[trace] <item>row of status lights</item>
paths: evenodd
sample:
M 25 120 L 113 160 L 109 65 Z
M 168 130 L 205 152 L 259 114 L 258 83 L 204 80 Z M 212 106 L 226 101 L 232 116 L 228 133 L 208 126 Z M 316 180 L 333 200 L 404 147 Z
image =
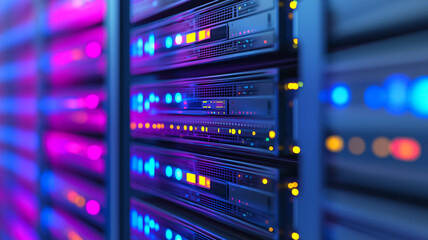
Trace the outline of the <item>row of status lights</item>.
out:
M 151 107 L 151 104 L 160 102 L 160 97 L 154 94 L 155 93 L 150 93 L 148 98 L 144 100 L 144 95 L 141 93 L 139 93 L 131 96 L 131 108 L 133 111 L 137 111 L 138 113 L 142 113 L 144 110 L 149 111 Z M 183 99 L 183 95 L 178 92 L 174 94 L 174 99 L 172 94 L 170 93 L 165 94 L 164 98 L 165 102 L 165 103 L 170 104 L 174 101 L 173 100 L 177 103 L 181 103 Z
M 100 43 L 96 42 L 91 42 L 86 45 L 84 50 L 81 48 L 76 48 L 54 54 L 51 59 L 51 64 L 54 66 L 61 67 L 59 66 L 64 66 L 72 62 L 78 61 L 83 59 L 85 55 L 91 59 L 95 59 L 99 57 L 102 53 L 102 47 Z
M 191 44 L 197 42 L 204 41 L 211 38 L 211 29 L 205 29 L 197 32 L 193 32 L 185 34 L 177 34 L 173 37 L 174 36 L 169 36 L 165 37 L 164 41 L 164 45 L 167 50 L 175 46 L 179 46 Z M 137 39 L 137 41 L 131 44 L 131 56 L 143 57 L 145 53 L 152 57 L 155 53 L 155 49 L 157 48 L 155 36 L 154 34 L 150 34 L 146 42 L 141 37 Z
M 406 137 L 398 137 L 391 140 L 385 137 L 378 137 L 373 140 L 371 145 L 372 151 L 374 155 L 380 158 L 385 158 L 391 155 L 396 159 L 401 161 L 408 162 L 412 162 L 417 160 L 421 155 L 421 147 L 420 143 L 416 140 L 412 138 Z M 325 143 L 327 150 L 334 153 L 338 153 L 342 151 L 345 146 L 345 141 L 341 136 L 333 135 L 326 138 Z M 348 150 L 354 155 L 360 155 L 364 153 L 366 149 L 366 142 L 360 137 L 351 137 L 348 142 Z
M 148 236 L 150 235 L 151 229 L 153 229 L 157 232 L 160 231 L 160 226 L 155 220 L 155 219 L 150 217 L 147 213 L 144 217 L 140 214 L 135 209 L 131 209 L 131 227 L 141 232 L 144 230 L 145 235 Z M 168 240 L 172 240 L 174 237 L 174 240 L 183 240 L 182 236 L 178 233 L 174 233 L 171 229 L 167 228 L 165 230 L 165 238 Z M 144 229 L 143 227 L 144 224 Z
M 73 190 L 69 190 L 66 196 L 68 201 L 76 206 L 80 208 L 84 208 L 82 207 L 86 206 L 85 208 L 88 214 L 93 215 L 97 215 L 100 211 L 100 205 L 96 200 L 92 200 L 86 201 L 85 197 L 80 195 L 74 191 Z
M 416 116 L 427 118 L 428 116 L 428 77 L 426 76 L 418 78 L 412 81 L 408 76 L 401 74 L 394 74 L 387 78 L 382 86 L 373 85 L 367 88 L 364 93 L 364 101 L 367 106 L 372 109 L 379 109 L 384 108 L 389 112 L 393 114 L 402 114 L 409 110 Z M 345 84 L 335 84 L 329 91 L 329 99 L 332 105 L 339 108 L 344 108 L 350 103 L 352 95 L 349 87 Z

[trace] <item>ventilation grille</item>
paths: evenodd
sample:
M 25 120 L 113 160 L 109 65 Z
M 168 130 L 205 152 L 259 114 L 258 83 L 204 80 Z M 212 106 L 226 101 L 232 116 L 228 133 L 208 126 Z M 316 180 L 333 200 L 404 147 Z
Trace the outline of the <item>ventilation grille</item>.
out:
M 235 171 L 226 169 L 224 168 L 217 167 L 213 165 L 199 162 L 197 162 L 196 165 L 196 172 L 197 172 L 202 175 L 210 177 L 219 179 L 233 183 L 236 183 L 236 176 Z
M 205 133 L 202 132 L 194 134 L 197 136 L 197 137 L 202 138 L 209 140 L 209 139 L 216 140 L 225 140 L 233 142 L 239 142 L 238 137 L 237 135 L 224 134 L 218 133 Z
M 196 18 L 195 21 L 195 28 L 199 28 L 213 24 L 228 20 L 233 18 L 233 12 L 234 6 L 228 6 L 230 7 L 223 8 L 209 13 Z
M 217 45 L 189 51 L 188 54 L 189 55 L 196 58 L 197 59 L 202 59 L 214 57 L 222 55 L 230 54 L 236 52 L 237 52 L 237 46 L 236 41 L 232 41 L 230 42 L 224 43 Z
M 198 233 L 195 233 L 194 238 L 194 240 L 211 240 L 211 238 L 209 238 Z
M 235 86 L 230 85 L 228 86 L 219 86 L 205 87 L 197 88 L 195 91 L 195 97 L 198 98 L 204 98 L 223 97 L 237 97 L 236 93 L 237 87 Z
M 215 199 L 209 197 L 204 195 L 200 195 L 200 203 L 204 206 L 208 207 L 213 210 L 217 212 L 218 212 L 230 215 L 234 215 L 237 209 L 236 210 L 237 207 L 231 204 Z

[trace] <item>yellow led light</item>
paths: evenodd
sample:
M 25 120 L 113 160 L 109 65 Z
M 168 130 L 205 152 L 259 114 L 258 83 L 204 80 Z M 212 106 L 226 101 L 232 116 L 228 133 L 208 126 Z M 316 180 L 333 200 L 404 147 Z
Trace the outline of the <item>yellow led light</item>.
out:
M 232 129 L 232 134 L 236 134 L 236 130 L 234 129 Z
M 295 154 L 299 154 L 301 151 L 300 147 L 296 146 L 295 145 L 292 149 L 293 153 Z
M 294 232 L 291 234 L 292 239 L 294 240 L 298 240 L 300 237 L 298 233 Z
M 206 186 L 206 178 L 203 176 L 199 176 L 199 178 L 198 183 L 203 186 Z
M 209 188 L 210 188 L 210 183 L 211 183 L 209 178 L 207 178 L 206 181 L 206 187 Z
M 253 130 L 252 135 L 255 136 L 256 134 L 255 130 L 254 132 Z
M 218 133 L 220 133 L 220 128 L 218 128 Z
M 339 136 L 335 135 L 328 137 L 325 142 L 325 145 L 328 150 L 332 152 L 338 152 L 342 151 L 343 147 L 344 147 L 344 143 L 343 139 Z
M 269 227 L 269 231 L 272 232 L 273 232 L 274 229 L 271 227 Z
M 205 129 L 204 126 L 202 126 L 201 129 L 202 133 Z
M 210 38 L 210 29 L 208 29 L 207 28 L 206 33 L 207 38 Z
M 294 38 L 293 41 L 294 44 L 298 44 L 298 39 L 296 38 Z
M 140 122 L 138 125 L 138 129 L 139 127 L 141 129 L 143 126 L 142 122 L 141 124 Z
M 238 133 L 239 134 L 243 133 L 242 132 L 239 128 Z
M 275 131 L 271 131 L 269 132 L 269 136 L 271 139 L 275 138 L 276 134 Z
M 263 180 L 262 178 L 262 183 L 265 184 L 269 183 L 268 182 L 268 181 L 265 177 Z
M 298 196 L 299 194 L 299 190 L 294 188 L 293 190 L 292 188 L 292 192 L 291 192 L 293 196 Z
M 196 41 L 196 33 L 194 32 L 192 33 L 190 33 L 186 35 L 186 43 L 192 43 Z
M 156 129 L 157 127 L 156 123 L 155 125 L 154 123 L 152 126 L 153 129 Z
M 274 150 L 274 147 L 273 146 L 269 146 L 269 150 L 272 151 Z
M 180 130 L 180 126 L 178 125 L 176 126 L 177 130 Z
M 205 132 L 208 132 L 208 127 L 206 127 L 205 130 Z
M 296 182 L 294 182 L 292 183 L 294 188 L 297 188 L 298 187 L 298 183 Z
M 157 123 L 156 125 L 158 129 L 161 129 L 161 124 Z
M 184 125 L 183 128 L 186 132 L 187 130 L 187 125 Z
M 146 129 L 150 128 L 150 123 L 146 123 L 145 126 L 145 128 L 148 128 Z
M 163 128 L 165 127 L 163 123 L 161 125 L 161 129 L 165 129 Z
M 190 183 L 196 183 L 196 175 L 191 173 L 187 173 L 186 176 L 186 181 Z
M 290 189 L 294 188 L 294 184 L 293 183 L 289 183 L 288 186 L 289 190 Z
M 296 9 L 297 7 L 297 1 L 291 1 L 289 5 L 291 9 Z
M 206 31 L 205 30 L 201 30 L 200 32 L 199 30 L 199 36 L 198 40 L 201 41 L 206 39 Z
M 172 123 L 170 126 L 170 129 L 173 129 L 174 127 L 174 125 Z
M 193 126 L 190 126 L 189 129 L 191 131 L 193 131 Z

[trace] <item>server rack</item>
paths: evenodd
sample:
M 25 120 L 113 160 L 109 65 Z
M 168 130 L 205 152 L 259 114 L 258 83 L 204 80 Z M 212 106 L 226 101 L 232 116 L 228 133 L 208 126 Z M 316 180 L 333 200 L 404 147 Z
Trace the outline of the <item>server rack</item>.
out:
M 242 239 L 299 239 L 295 224 L 298 189 L 297 176 L 297 159 L 301 149 L 297 144 L 297 122 L 298 102 L 295 97 L 296 93 L 304 84 L 297 79 L 296 53 L 298 44 L 296 29 L 297 1 L 287 3 L 280 1 L 122 1 L 120 5 L 120 64 L 120 94 L 120 173 L 119 201 L 120 211 L 120 239 L 189 239 L 193 238 L 224 239 L 233 238 Z M 180 223 L 173 227 L 160 218 L 168 214 L 168 219 L 177 219 Z M 207 229 L 205 223 L 213 227 Z M 171 209 L 162 209 L 171 205 Z
M 302 102 L 314 95 L 321 95 L 322 103 L 310 108 L 317 116 L 323 116 L 321 123 L 312 123 L 310 131 L 302 131 L 303 162 L 302 169 L 302 202 L 301 227 L 302 237 L 312 239 L 395 239 L 400 238 L 427 239 L 425 191 L 426 178 L 419 174 L 425 170 L 426 134 L 420 132 L 426 127 L 426 67 L 426 40 L 427 19 L 422 9 L 426 9 L 426 2 L 401 3 L 397 1 L 380 3 L 373 9 L 368 1 L 348 4 L 338 1 L 330 1 L 323 3 L 316 1 L 304 1 L 300 10 L 312 12 L 301 16 L 302 24 L 302 80 L 313 82 L 312 92 L 307 87 L 301 91 Z M 306 123 L 312 116 L 302 113 L 302 123 Z M 315 141 L 306 137 L 315 135 Z M 320 24 L 316 27 L 310 26 L 315 22 Z M 309 73 L 307 68 L 316 69 Z

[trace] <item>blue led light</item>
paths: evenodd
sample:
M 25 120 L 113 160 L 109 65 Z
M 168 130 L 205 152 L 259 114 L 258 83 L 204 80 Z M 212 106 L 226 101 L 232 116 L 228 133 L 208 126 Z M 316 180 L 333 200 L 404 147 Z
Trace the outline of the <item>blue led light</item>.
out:
M 143 95 L 144 94 L 140 93 L 137 95 L 137 99 L 138 103 L 143 103 Z
M 182 101 L 182 94 L 180 93 L 176 93 L 175 96 L 175 100 L 178 104 L 179 103 Z
M 155 226 L 155 231 L 159 231 L 160 227 L 158 223 L 156 223 Z
M 134 171 L 134 172 L 138 170 L 138 160 L 137 156 L 132 156 L 132 162 L 131 167 L 132 165 L 132 171 Z
M 136 210 L 131 210 L 131 224 L 132 228 L 137 228 L 138 226 L 138 214 Z
M 173 235 L 172 231 L 170 229 L 166 229 L 165 234 L 165 236 L 167 240 L 171 240 Z
M 348 87 L 342 84 L 341 84 L 333 87 L 330 94 L 330 98 L 333 105 L 340 107 L 346 106 L 349 103 L 350 99 L 350 91 Z
M 180 181 L 182 178 L 182 170 L 178 168 L 175 170 L 175 178 Z
M 146 236 L 147 234 L 147 237 L 150 233 L 150 227 L 147 225 L 144 226 L 144 232 Z
M 166 48 L 171 48 L 173 44 L 173 40 L 172 37 L 168 36 L 165 41 L 165 44 Z
M 155 54 L 155 37 L 152 33 L 149 37 L 150 48 L 149 49 L 149 55 L 152 56 Z
M 181 235 L 177 234 L 175 237 L 175 240 L 182 240 L 182 239 Z
M 155 100 L 156 97 L 154 93 L 150 93 L 149 97 L 149 101 L 152 103 L 156 101 Z
M 149 222 L 150 229 L 151 227 L 152 229 L 155 228 L 155 222 L 152 218 Z
M 157 104 L 160 100 L 159 96 L 156 96 L 155 101 Z
M 150 219 L 149 215 L 145 215 L 144 220 L 146 224 L 148 224 L 150 220 Z
M 424 76 L 419 78 L 414 81 L 410 89 L 409 94 L 409 106 L 412 112 L 416 115 L 422 117 L 428 117 L 428 77 Z
M 150 108 L 150 102 L 148 101 L 147 100 L 144 104 L 144 108 L 145 110 L 149 110 Z
M 367 106 L 373 109 L 378 109 L 384 106 L 386 101 L 386 96 L 385 91 L 382 87 L 376 86 L 372 86 L 368 88 L 367 88 L 364 95 L 364 100 Z
M 138 161 L 138 172 L 140 175 L 143 171 L 143 161 L 144 160 L 140 159 Z
M 138 219 L 138 231 L 142 232 L 143 230 L 143 220 L 142 216 L 139 216 Z
M 173 173 L 172 167 L 170 166 L 166 166 L 165 171 L 165 173 L 167 177 L 171 177 Z
M 400 74 L 396 74 L 391 76 L 386 80 L 384 84 L 384 88 L 386 93 L 386 109 L 390 112 L 394 114 L 400 114 L 405 112 L 407 103 L 407 88 L 409 80 L 407 76 Z
M 165 100 L 167 104 L 170 104 L 172 101 L 172 95 L 169 93 L 168 92 L 165 96 Z
M 140 37 L 137 42 L 138 56 L 141 56 L 139 57 L 143 56 L 143 41 Z

